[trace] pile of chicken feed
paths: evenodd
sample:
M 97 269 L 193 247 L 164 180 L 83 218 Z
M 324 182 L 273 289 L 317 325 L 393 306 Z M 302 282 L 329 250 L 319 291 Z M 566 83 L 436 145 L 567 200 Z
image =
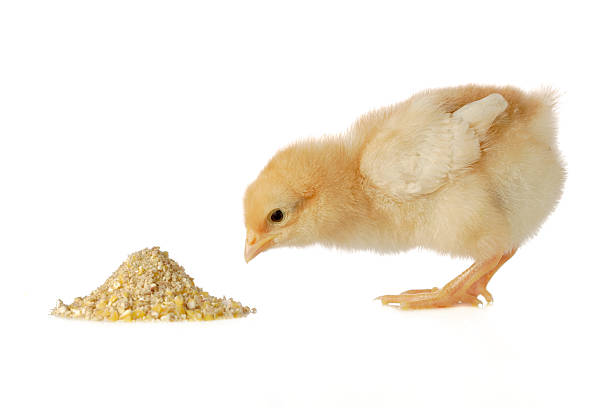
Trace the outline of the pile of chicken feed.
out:
M 75 298 L 73 303 L 67 306 L 60 299 L 51 313 L 60 317 L 112 321 L 156 320 L 171 321 L 191 320 L 196 321 L 238 317 L 243 317 L 257 310 L 242 305 L 232 299 L 217 298 L 195 286 L 193 280 L 178 263 L 168 257 L 168 253 L 161 251 L 158 246 L 133 253 L 102 285 L 87 296 Z

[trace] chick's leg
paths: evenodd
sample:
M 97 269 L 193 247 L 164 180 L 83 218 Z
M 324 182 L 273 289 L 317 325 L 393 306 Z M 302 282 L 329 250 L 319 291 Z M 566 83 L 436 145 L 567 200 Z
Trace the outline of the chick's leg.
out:
M 395 303 L 404 308 L 414 309 L 448 307 L 463 304 L 478 305 L 482 303 L 477 298 L 480 294 L 485 298 L 487 302 L 492 302 L 493 298 L 486 288 L 489 281 L 495 273 L 509 258 L 513 256 L 516 250 L 514 250 L 506 254 L 495 256 L 487 260 L 480 262 L 476 262 L 465 271 L 447 284 L 441 289 L 435 288 L 431 289 L 406 291 L 399 295 L 387 295 L 379 297 L 383 304 Z
M 468 291 L 470 294 L 474 294 L 476 296 L 482 294 L 488 304 L 493 302 L 493 297 L 487 289 L 487 285 L 493 276 L 502 265 L 514 255 L 517 249 L 515 248 L 510 252 L 503 255 L 495 267 L 476 282 L 472 286 Z

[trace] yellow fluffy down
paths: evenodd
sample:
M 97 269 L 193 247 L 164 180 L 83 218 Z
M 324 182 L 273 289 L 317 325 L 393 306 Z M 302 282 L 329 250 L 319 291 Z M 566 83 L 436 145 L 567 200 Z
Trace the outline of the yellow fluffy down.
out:
M 426 247 L 443 253 L 483 260 L 497 254 L 510 252 L 534 234 L 560 199 L 565 173 L 556 145 L 555 94 L 546 90 L 527 93 L 516 88 L 469 85 L 421 92 L 404 102 L 363 115 L 345 134 L 295 143 L 278 152 L 247 190 L 244 199 L 248 258 L 267 249 L 282 246 L 302 246 L 317 243 L 350 249 L 369 249 L 381 252 L 395 252 L 417 247 Z M 270 220 L 273 209 L 282 209 L 284 216 L 281 222 Z M 265 242 L 265 247 L 254 248 L 257 242 Z

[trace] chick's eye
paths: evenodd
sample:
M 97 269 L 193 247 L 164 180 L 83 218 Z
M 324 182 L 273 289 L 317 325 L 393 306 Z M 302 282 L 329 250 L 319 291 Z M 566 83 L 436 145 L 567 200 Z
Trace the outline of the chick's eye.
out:
M 270 221 L 277 223 L 282 221 L 284 217 L 284 213 L 279 209 L 276 209 L 271 212 L 269 216 Z

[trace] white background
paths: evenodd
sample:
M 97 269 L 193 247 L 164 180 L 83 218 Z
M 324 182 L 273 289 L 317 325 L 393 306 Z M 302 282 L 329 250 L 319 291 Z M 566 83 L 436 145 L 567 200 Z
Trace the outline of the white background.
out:
M 610 406 L 610 228 L 610 109 L 609 14 L 595 3 L 484 2 L 318 3 L 108 1 L 21 1 L 0 2 L 0 226 L 2 314 L 0 405 L 70 407 L 144 406 L 301 407 L 483 407 Z M 243 191 L 277 149 L 298 138 L 344 131 L 362 112 L 400 101 L 425 88 L 472 83 L 513 84 L 528 90 L 547 84 L 561 90 L 559 143 L 568 164 L 569 177 L 563 199 L 538 236 L 520 249 L 489 285 L 497 302 L 491 307 L 402 312 L 373 302 L 374 296 L 444 284 L 471 263 L 417 250 L 397 256 L 341 252 L 320 248 L 272 250 L 246 265 L 242 255 L 244 238 L 242 201 Z M 107 278 L 132 251 L 160 244 L 211 294 L 231 296 L 260 311 L 247 319 L 189 324 L 110 324 L 63 320 L 47 316 L 57 297 L 67 301 L 90 292 Z

